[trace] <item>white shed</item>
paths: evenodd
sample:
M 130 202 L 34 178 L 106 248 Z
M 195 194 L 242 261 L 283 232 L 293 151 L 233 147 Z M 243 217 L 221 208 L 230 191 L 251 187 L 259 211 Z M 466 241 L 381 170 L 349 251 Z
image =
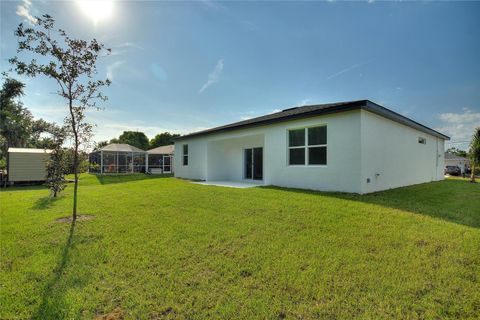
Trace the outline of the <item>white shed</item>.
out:
M 449 137 L 406 117 L 368 100 L 353 101 L 291 108 L 279 112 L 183 136 L 175 140 L 175 177 L 213 182 L 220 181 L 247 182 L 267 185 L 328 191 L 352 192 L 361 194 L 420 183 L 444 179 L 444 143 Z M 415 154 L 415 161 L 411 161 L 411 154 Z
M 9 183 L 30 182 L 40 182 L 46 180 L 46 163 L 50 158 L 50 153 L 53 151 L 46 149 L 22 148 L 8 148 L 7 167 L 7 171 Z

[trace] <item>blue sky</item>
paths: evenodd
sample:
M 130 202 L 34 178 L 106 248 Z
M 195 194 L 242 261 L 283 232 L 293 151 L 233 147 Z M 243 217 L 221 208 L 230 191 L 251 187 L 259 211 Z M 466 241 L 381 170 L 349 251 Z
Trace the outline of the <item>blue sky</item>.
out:
M 1 71 L 9 69 L 7 59 L 15 54 L 16 44 L 13 31 L 20 22 L 31 20 L 31 16 L 49 13 L 57 19 L 57 24 L 74 37 L 99 39 L 114 51 L 100 62 L 99 76 L 112 78 L 113 83 L 105 92 L 109 97 L 104 110 L 89 113 L 89 119 L 97 124 L 95 141 L 116 137 L 124 130 L 141 130 L 150 137 L 163 131 L 186 133 L 261 115 L 291 106 L 361 99 L 369 99 L 451 136 L 454 142 L 469 140 L 475 126 L 480 125 L 480 3 L 474 2 L 229 2 L 199 1 L 195 2 L 113 1 L 110 17 L 96 21 L 75 1 L 23 1 L 1 2 Z M 23 102 L 37 116 L 47 120 L 61 122 L 65 113 L 63 102 L 52 93 L 57 89 L 52 81 L 21 78 L 28 84 Z M 454 145 L 466 148 L 466 142 Z

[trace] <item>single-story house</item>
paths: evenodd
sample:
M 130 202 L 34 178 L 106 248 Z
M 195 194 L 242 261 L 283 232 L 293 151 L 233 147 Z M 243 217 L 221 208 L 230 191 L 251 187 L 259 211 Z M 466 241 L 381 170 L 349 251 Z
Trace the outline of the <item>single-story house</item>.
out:
M 174 145 L 167 145 L 151 149 L 147 151 L 147 172 L 154 173 L 161 173 L 159 174 L 165 173 L 165 174 L 169 173 L 173 173 L 173 163 L 174 149 Z
M 96 150 L 89 154 L 89 172 L 99 174 L 109 174 L 132 173 L 141 173 L 146 171 L 146 151 L 140 149 L 134 146 L 127 144 L 110 144 L 106 146 Z
M 461 170 L 462 175 L 468 167 L 469 169 L 470 167 L 470 160 L 464 157 L 459 156 L 452 153 L 445 152 L 444 158 L 445 166 L 458 166 Z
M 265 185 L 331 191 L 337 191 L 363 194 L 376 191 L 444 179 L 444 143 L 449 137 L 369 100 L 353 101 L 289 108 L 282 111 L 182 136 L 175 140 L 175 177 L 213 182 L 218 181 L 251 182 Z
M 44 182 L 46 179 L 46 165 L 52 151 L 47 149 L 23 148 L 14 148 L 10 147 L 8 150 L 7 159 L 7 171 L 9 184 L 32 182 Z

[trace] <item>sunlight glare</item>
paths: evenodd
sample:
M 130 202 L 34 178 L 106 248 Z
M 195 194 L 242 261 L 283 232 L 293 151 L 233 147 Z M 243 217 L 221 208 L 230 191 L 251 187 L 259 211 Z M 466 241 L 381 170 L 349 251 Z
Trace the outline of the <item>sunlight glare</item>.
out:
M 99 21 L 108 19 L 112 15 L 113 7 L 113 0 L 77 0 L 77 3 L 81 9 L 88 17 L 92 19 L 96 25 Z

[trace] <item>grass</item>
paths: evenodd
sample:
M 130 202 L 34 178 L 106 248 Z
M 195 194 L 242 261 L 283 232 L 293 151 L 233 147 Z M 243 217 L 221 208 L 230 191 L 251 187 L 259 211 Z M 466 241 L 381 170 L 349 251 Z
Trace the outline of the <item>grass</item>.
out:
M 39 187 L 9 189 L 0 193 L 1 215 L 1 294 L 0 319 L 91 319 L 114 311 L 128 319 L 281 319 L 286 318 L 325 319 L 390 319 L 477 318 L 480 313 L 480 185 L 458 180 L 449 180 L 404 188 L 364 196 L 333 193 L 321 193 L 269 187 L 246 189 L 236 189 L 198 185 L 177 179 L 152 176 L 98 177 L 84 174 L 79 191 L 80 213 L 96 215 L 95 219 L 78 222 L 74 225 L 54 221 L 69 214 L 71 203 L 71 185 L 59 199 L 49 199 L 47 189 Z

